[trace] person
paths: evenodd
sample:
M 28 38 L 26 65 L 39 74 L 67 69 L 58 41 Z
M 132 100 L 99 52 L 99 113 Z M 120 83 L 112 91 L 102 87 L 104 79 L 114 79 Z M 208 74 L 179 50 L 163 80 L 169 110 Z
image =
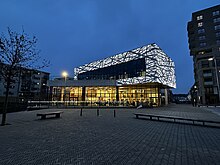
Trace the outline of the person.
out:
M 195 98 L 195 103 L 194 104 L 196 108 L 197 106 L 197 100 Z
M 193 107 L 196 107 L 197 105 L 196 99 L 194 98 L 193 97 L 192 102 Z

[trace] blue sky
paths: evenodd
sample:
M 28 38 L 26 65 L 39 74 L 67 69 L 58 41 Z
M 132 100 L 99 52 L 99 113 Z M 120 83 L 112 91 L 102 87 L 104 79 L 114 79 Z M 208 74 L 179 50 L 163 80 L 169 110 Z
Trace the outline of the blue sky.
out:
M 172 58 L 175 63 L 176 67 L 177 89 L 173 90 L 176 93 L 187 93 L 194 81 L 193 72 L 192 59 L 189 54 L 187 38 L 187 22 L 190 21 L 192 12 L 207 8 L 219 4 L 219 0 L 170 0 L 168 1 L 162 0 L 67 0 L 0 0 L 0 32 L 4 34 L 9 26 L 16 31 L 21 31 L 23 26 L 25 32 L 31 35 L 35 35 L 38 39 L 38 47 L 41 51 L 41 57 L 51 61 L 51 66 L 43 70 L 50 72 L 52 78 L 60 76 L 63 70 L 67 70 L 70 75 L 73 76 L 73 68 L 90 62 L 117 54 L 124 51 L 130 50 L 134 48 L 152 43 L 156 43 Z

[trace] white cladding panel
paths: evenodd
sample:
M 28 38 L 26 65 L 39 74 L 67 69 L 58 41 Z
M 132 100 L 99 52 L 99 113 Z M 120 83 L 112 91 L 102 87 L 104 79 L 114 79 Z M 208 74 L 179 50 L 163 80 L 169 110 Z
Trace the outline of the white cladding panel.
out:
M 132 60 L 136 60 L 141 58 L 145 58 L 146 69 L 146 73 L 144 76 L 129 78 L 123 79 L 119 79 L 118 78 L 117 83 L 122 85 L 125 84 L 138 84 L 154 82 L 162 84 L 172 88 L 176 88 L 175 66 L 173 61 L 172 61 L 170 57 L 169 57 L 155 44 L 152 44 L 145 46 L 126 52 L 110 57 L 87 64 L 74 68 L 74 71 L 75 77 L 82 73 L 99 69 L 127 62 Z

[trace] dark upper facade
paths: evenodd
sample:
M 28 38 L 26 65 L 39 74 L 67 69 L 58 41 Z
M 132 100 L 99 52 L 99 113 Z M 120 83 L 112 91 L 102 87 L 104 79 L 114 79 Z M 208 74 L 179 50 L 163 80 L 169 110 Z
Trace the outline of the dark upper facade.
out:
M 188 28 L 187 26 L 189 41 L 190 55 L 194 56 L 197 55 L 201 55 L 215 51 L 219 51 L 220 41 L 220 5 L 213 7 L 196 12 L 192 14 L 192 19 L 188 24 Z
M 188 33 L 188 40 L 189 44 L 190 54 L 193 58 L 194 66 L 194 76 L 196 85 L 198 88 L 198 101 L 204 104 L 216 103 L 220 101 L 219 86 L 219 72 L 218 72 L 220 65 L 220 5 L 219 5 L 199 11 L 193 13 L 192 18 L 187 27 Z

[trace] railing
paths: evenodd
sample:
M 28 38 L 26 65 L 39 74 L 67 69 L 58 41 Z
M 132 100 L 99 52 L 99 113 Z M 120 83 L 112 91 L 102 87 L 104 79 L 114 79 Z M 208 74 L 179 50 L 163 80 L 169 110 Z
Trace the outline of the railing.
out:
M 98 101 L 28 101 L 28 109 L 35 109 L 40 108 L 38 109 L 44 108 L 55 107 L 59 108 L 66 107 L 106 107 L 104 106 L 111 107 L 136 107 L 140 104 L 136 103 L 130 103 L 126 101 L 113 101 L 115 102 L 100 101 L 96 102 Z

